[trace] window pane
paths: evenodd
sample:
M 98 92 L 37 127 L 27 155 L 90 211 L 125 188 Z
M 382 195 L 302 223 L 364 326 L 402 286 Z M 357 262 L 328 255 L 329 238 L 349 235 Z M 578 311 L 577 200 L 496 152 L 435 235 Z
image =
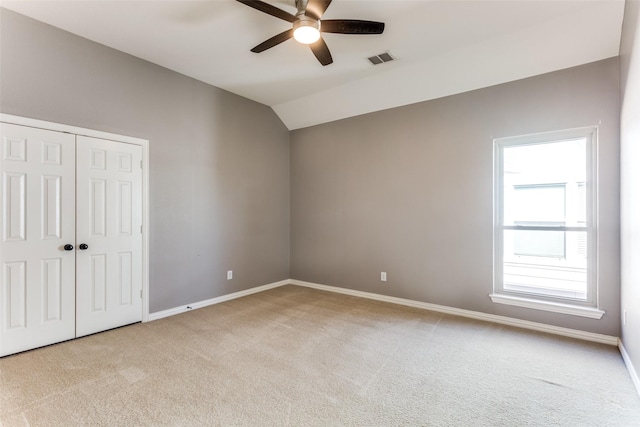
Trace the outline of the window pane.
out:
M 587 266 L 586 239 L 587 231 L 548 231 L 526 230 L 504 230 L 503 277 L 503 288 L 508 291 L 523 292 L 566 298 L 587 299 Z
M 586 176 L 586 138 L 528 145 L 508 146 L 504 147 L 503 182 L 503 198 L 504 204 L 503 225 L 515 225 L 527 222 L 535 222 L 539 225 L 551 225 L 552 221 L 558 225 L 575 225 L 586 217 L 586 205 L 584 200 Z
M 512 191 L 506 193 L 509 197 L 509 201 L 512 201 L 512 213 L 515 222 L 546 222 L 550 221 L 557 222 L 564 222 L 566 216 L 565 207 L 566 203 L 565 184 L 557 185 L 536 184 L 534 185 L 514 185 Z
M 562 259 L 566 257 L 565 232 L 559 231 L 549 231 L 545 232 L 530 230 L 514 231 L 513 253 L 517 256 L 531 256 L 546 257 Z

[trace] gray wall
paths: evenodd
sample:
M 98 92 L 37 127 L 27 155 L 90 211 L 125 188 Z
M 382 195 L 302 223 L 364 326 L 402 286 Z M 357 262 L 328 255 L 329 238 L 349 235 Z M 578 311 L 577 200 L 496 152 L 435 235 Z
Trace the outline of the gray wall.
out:
M 622 341 L 636 369 L 640 373 L 640 185 L 640 95 L 640 1 L 626 1 L 621 47 L 621 86 L 622 98 L 621 121 L 621 196 L 622 214 L 621 218 L 622 278 L 622 291 L 621 306 L 627 313 L 627 322 L 622 327 Z
M 150 313 L 285 279 L 289 277 L 289 132 L 270 108 L 6 10 L 0 8 L 0 112 L 150 139 Z M 231 268 L 235 279 L 227 281 L 225 272 Z
M 614 58 L 575 68 L 449 97 L 294 131 L 291 135 L 291 277 L 296 279 L 523 319 L 617 336 L 620 332 L 619 217 L 619 59 Z M 607 313 L 598 320 L 494 304 L 488 299 L 492 289 L 492 138 L 585 126 L 600 125 L 599 179 L 600 306 Z M 380 282 L 380 271 L 388 272 L 388 282 Z

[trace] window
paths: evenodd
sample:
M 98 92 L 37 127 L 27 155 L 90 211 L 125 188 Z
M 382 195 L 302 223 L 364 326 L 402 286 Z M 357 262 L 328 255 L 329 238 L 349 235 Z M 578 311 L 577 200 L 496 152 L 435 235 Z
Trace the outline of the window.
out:
M 597 309 L 596 210 L 596 127 L 498 139 L 494 140 L 495 158 L 495 175 L 494 292 L 490 298 L 495 302 L 598 318 L 605 314 Z

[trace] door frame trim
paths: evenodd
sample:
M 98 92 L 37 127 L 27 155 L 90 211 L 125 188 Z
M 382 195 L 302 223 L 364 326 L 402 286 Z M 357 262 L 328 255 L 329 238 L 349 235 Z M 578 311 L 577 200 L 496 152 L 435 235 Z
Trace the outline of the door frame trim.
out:
M 148 322 L 149 316 L 149 223 L 149 140 L 74 126 L 8 114 L 0 113 L 0 122 L 72 134 L 77 135 L 109 140 L 142 146 L 142 250 L 142 322 Z

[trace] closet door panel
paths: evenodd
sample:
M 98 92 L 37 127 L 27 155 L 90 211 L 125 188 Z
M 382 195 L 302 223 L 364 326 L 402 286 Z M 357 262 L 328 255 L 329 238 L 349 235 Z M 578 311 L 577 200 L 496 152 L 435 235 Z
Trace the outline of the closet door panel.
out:
M 78 244 L 77 259 L 77 337 L 132 323 L 142 321 L 142 227 L 142 148 L 136 145 L 79 136 L 77 148 L 77 240 Z M 82 250 L 81 244 L 86 244 L 87 248 Z
M 0 123 L 0 171 L 2 182 L 0 193 L 2 236 L 0 247 L 0 355 L 5 355 L 69 339 L 75 337 L 75 254 L 73 250 L 65 250 L 65 244 L 75 245 L 75 135 L 21 126 Z

